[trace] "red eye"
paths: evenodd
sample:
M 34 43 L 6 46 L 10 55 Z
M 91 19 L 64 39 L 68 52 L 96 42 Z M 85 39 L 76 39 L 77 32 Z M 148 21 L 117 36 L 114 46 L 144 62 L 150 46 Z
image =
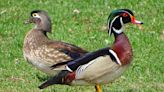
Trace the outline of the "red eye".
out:
M 122 15 L 123 17 L 127 17 L 129 15 L 127 13 L 123 13 Z

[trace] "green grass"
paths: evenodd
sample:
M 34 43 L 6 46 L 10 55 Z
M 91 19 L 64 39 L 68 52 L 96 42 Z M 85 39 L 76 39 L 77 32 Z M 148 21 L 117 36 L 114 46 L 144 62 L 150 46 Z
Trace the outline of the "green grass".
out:
M 133 10 L 138 20 L 142 20 L 145 24 L 143 25 L 143 29 L 140 31 L 137 26 L 131 25 L 126 26 L 126 32 L 131 42 L 133 48 L 134 54 L 133 63 L 127 71 L 118 79 L 112 83 L 103 86 L 103 91 L 106 92 L 163 92 L 164 90 L 164 42 L 160 38 L 160 34 L 164 28 L 162 25 L 164 25 L 164 0 L 142 0 L 144 1 L 136 0 L 72 0 L 12 0 L 0 0 L 0 92 L 38 92 L 40 91 L 37 87 L 47 76 L 33 67 L 25 61 L 22 54 L 22 50 L 23 40 L 26 33 L 34 26 L 30 25 L 24 25 L 23 22 L 28 19 L 31 11 L 35 9 L 41 9 L 46 10 L 49 14 L 52 20 L 53 25 L 53 29 L 52 34 L 49 34 L 49 38 L 59 40 L 75 44 L 88 50 L 92 51 L 108 46 L 113 42 L 113 38 L 108 36 L 107 31 L 103 29 L 106 24 L 108 16 L 112 10 L 120 8 L 127 8 Z M 56 85 L 58 86 L 52 86 L 42 91 L 45 92 L 94 92 L 94 86 L 77 86 L 73 87 Z M 80 12 L 79 14 L 72 12 L 77 8 Z

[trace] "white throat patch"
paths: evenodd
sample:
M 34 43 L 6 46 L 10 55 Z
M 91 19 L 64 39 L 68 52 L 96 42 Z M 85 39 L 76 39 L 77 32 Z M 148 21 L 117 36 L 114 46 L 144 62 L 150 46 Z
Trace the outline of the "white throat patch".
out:
M 121 16 L 120 18 L 120 22 L 122 27 L 118 30 L 113 27 L 112 27 L 115 33 L 116 32 L 118 34 L 122 33 L 123 31 L 123 21 Z
M 122 27 L 118 30 L 113 27 L 112 26 L 113 22 L 120 16 L 116 16 L 111 22 L 110 24 L 111 24 L 110 26 L 108 21 L 109 34 L 111 34 L 112 29 L 114 29 L 112 30 L 118 34 L 122 33 L 124 28 L 123 25 L 123 21 L 121 16 L 120 18 L 120 22 Z

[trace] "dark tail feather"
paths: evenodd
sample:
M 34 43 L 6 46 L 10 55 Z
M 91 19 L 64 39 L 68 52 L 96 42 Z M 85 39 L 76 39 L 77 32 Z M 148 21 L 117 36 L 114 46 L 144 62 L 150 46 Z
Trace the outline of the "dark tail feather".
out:
M 58 78 L 56 76 L 48 80 L 39 86 L 38 88 L 43 89 L 51 85 L 55 84 L 59 82 Z
M 43 89 L 54 84 L 64 84 L 64 80 L 67 75 L 69 72 L 70 71 L 64 70 L 62 71 L 57 75 L 51 78 L 45 82 L 41 84 L 38 88 Z

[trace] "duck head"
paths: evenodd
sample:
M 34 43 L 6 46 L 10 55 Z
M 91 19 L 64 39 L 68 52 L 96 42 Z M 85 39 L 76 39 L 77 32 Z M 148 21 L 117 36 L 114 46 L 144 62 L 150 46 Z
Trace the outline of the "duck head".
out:
M 141 25 L 139 24 L 143 24 L 143 22 L 136 20 L 134 15 L 132 11 L 128 9 L 118 9 L 116 10 L 115 10 L 109 15 L 108 20 L 108 32 L 111 36 L 112 32 L 115 36 L 122 33 L 123 32 L 123 28 L 124 24 L 129 23 Z
M 35 28 L 45 32 L 51 32 L 51 26 L 52 26 L 50 17 L 48 16 L 47 12 L 46 12 L 42 10 L 35 10 L 31 12 L 31 16 L 26 22 L 25 20 L 25 24 L 34 23 L 35 24 Z

